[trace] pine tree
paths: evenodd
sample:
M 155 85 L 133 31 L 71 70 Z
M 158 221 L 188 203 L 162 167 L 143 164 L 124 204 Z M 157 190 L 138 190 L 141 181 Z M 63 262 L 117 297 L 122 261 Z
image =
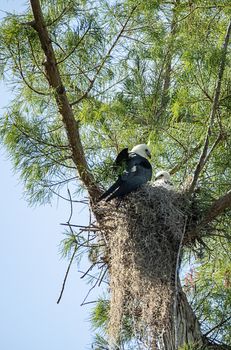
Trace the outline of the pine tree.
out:
M 93 323 L 110 335 L 110 339 L 98 336 L 94 349 L 121 348 L 167 349 L 190 348 L 231 349 L 230 326 L 230 213 L 231 203 L 230 180 L 231 171 L 230 156 L 230 35 L 231 29 L 229 1 L 215 2 L 211 0 L 189 1 L 139 1 L 103 2 L 31 0 L 28 12 L 20 16 L 8 15 L 1 23 L 0 40 L 1 76 L 14 87 L 14 97 L 1 121 L 0 130 L 1 138 L 24 182 L 29 202 L 47 203 L 68 184 L 72 190 L 69 194 L 71 204 L 78 199 L 82 189 L 86 190 L 90 200 L 89 205 L 95 219 L 87 228 L 80 228 L 78 235 L 69 224 L 70 233 L 63 243 L 64 254 L 71 253 L 71 261 L 87 246 L 92 268 L 99 266 L 99 284 L 106 277 L 111 287 L 110 300 L 100 300 L 93 313 Z M 97 203 L 103 188 L 113 181 L 112 161 L 120 149 L 149 141 L 154 159 L 152 167 L 169 169 L 177 191 L 158 189 L 149 184 L 127 197 L 118 209 L 115 204 Z M 180 277 L 180 268 L 192 258 L 194 269 Z

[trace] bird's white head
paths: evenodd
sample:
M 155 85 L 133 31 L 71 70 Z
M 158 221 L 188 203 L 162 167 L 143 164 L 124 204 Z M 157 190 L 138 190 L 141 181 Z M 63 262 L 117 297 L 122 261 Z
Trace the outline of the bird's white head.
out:
M 145 158 L 151 158 L 151 153 L 149 147 L 145 144 L 141 144 L 134 146 L 131 151 L 132 152 L 137 154 Z
M 158 172 L 157 173 L 155 177 L 155 181 L 159 180 L 168 181 L 166 182 L 171 182 L 171 177 L 169 172 L 163 170 Z

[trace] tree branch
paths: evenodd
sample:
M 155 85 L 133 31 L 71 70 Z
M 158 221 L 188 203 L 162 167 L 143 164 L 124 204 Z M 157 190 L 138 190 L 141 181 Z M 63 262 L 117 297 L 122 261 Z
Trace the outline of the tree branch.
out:
M 62 118 L 66 131 L 72 153 L 72 158 L 77 168 L 80 178 L 86 187 L 91 198 L 94 202 L 99 197 L 100 191 L 88 166 L 81 141 L 78 124 L 74 117 L 73 111 L 67 97 L 65 89 L 61 79 L 60 73 L 58 69 L 55 55 L 49 35 L 46 27 L 39 0 L 30 0 L 32 10 L 34 18 L 34 24 L 33 28 L 37 31 L 42 49 L 45 55 L 46 59 L 44 64 L 49 85 L 54 89 L 57 106 Z
M 202 218 L 201 226 L 207 224 L 213 220 L 218 216 L 222 214 L 226 209 L 230 209 L 231 207 L 231 190 L 229 190 L 226 194 L 221 197 L 213 202 L 213 203 L 207 211 L 206 215 L 205 216 L 203 220 Z
M 67 55 L 59 61 L 56 63 L 58 64 L 62 63 L 72 55 L 80 44 L 81 44 L 85 37 L 88 33 L 91 28 L 91 25 L 89 25 L 85 32 L 76 44 L 68 54 L 67 52 Z
M 220 327 L 224 324 L 231 319 L 231 316 L 228 317 L 224 319 L 223 317 L 222 319 L 218 324 L 204 334 L 205 338 L 206 337 L 216 329 Z
M 197 152 L 201 147 L 201 143 L 199 142 L 193 149 L 189 150 L 189 152 L 183 157 L 182 158 L 180 162 L 178 163 L 169 171 L 170 175 L 173 175 L 180 170 L 182 166 L 188 162 Z
M 197 183 L 199 176 L 205 165 L 208 159 L 207 155 L 209 146 L 209 141 L 211 136 L 212 130 L 212 128 L 216 114 L 219 104 L 219 100 L 221 91 L 221 87 L 222 79 L 225 67 L 226 58 L 228 45 L 231 31 L 231 20 L 228 25 L 222 49 L 222 54 L 219 68 L 217 81 L 211 110 L 210 114 L 209 123 L 205 140 L 203 149 L 198 163 L 196 167 L 191 185 L 189 190 L 189 194 L 193 193 Z
M 89 92 L 91 91 L 98 76 L 107 60 L 110 56 L 117 43 L 121 37 L 132 15 L 137 7 L 136 5 L 135 7 L 133 7 L 127 19 L 121 29 L 119 33 L 116 37 L 110 48 L 102 60 L 97 69 L 95 75 L 91 81 L 91 82 L 89 85 L 89 86 L 83 95 L 75 101 L 71 103 L 71 106 L 73 106 L 77 104 L 88 96 Z
M 187 232 L 186 238 L 183 243 L 186 244 L 196 238 L 198 238 L 198 234 L 200 231 L 202 229 L 208 224 L 218 217 L 219 215 L 223 214 L 226 209 L 231 209 L 231 190 L 229 190 L 226 194 L 222 196 L 213 202 L 207 211 L 202 219 L 195 228 L 194 227 L 191 231 Z

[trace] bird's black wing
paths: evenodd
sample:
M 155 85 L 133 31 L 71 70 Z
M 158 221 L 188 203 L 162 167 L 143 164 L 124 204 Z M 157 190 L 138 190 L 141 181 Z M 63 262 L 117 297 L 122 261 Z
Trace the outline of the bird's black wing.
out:
M 128 161 L 129 157 L 129 155 L 128 148 L 123 149 L 119 154 L 118 154 L 114 163 L 114 168 L 118 168 L 118 167 L 123 165 L 123 163 L 126 163 Z
M 115 183 L 107 190 L 99 197 L 98 201 L 102 201 L 101 200 L 106 198 L 107 197 L 117 189 L 118 189 L 121 184 L 121 176 L 119 176 L 119 177 Z
M 106 191 L 99 197 L 99 201 L 100 201 L 108 196 L 112 193 L 120 186 L 121 180 L 121 175 L 123 172 L 126 167 L 127 169 L 127 163 L 129 160 L 129 155 L 128 148 L 125 148 L 118 154 L 114 162 L 113 167 L 113 171 L 117 172 L 117 174 L 120 173 L 116 182 Z

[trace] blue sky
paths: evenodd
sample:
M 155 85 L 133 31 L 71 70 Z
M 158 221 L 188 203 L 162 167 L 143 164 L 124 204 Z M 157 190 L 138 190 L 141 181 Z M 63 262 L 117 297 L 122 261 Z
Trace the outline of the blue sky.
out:
M 0 192 L 1 231 L 0 238 L 0 277 L 1 281 L 0 296 L 0 349 L 5 350 L 52 350 L 75 349 L 82 350 L 90 348 L 93 333 L 88 322 L 90 306 L 80 306 L 88 290 L 89 286 L 81 280 L 76 265 L 73 265 L 69 276 L 64 294 L 60 304 L 56 304 L 66 270 L 68 262 L 62 259 L 59 253 L 59 244 L 63 237 L 62 235 L 63 229 L 59 224 L 68 220 L 69 214 L 69 207 L 64 203 L 54 201 L 54 205 L 33 208 L 29 207 L 23 196 L 23 187 L 18 174 L 13 171 L 12 166 L 5 150 L 1 147 L 0 154 L 0 167 L 1 171 Z M 0 0 L 0 10 L 20 12 L 28 5 L 25 1 Z M 8 87 L 1 83 L 0 118 L 3 114 L 4 109 L 9 101 L 11 92 Z M 79 207 L 77 211 L 78 224 L 87 224 L 88 210 Z M 95 291 L 89 300 L 95 299 L 97 291 Z M 0 19 L 5 14 L 0 11 Z

